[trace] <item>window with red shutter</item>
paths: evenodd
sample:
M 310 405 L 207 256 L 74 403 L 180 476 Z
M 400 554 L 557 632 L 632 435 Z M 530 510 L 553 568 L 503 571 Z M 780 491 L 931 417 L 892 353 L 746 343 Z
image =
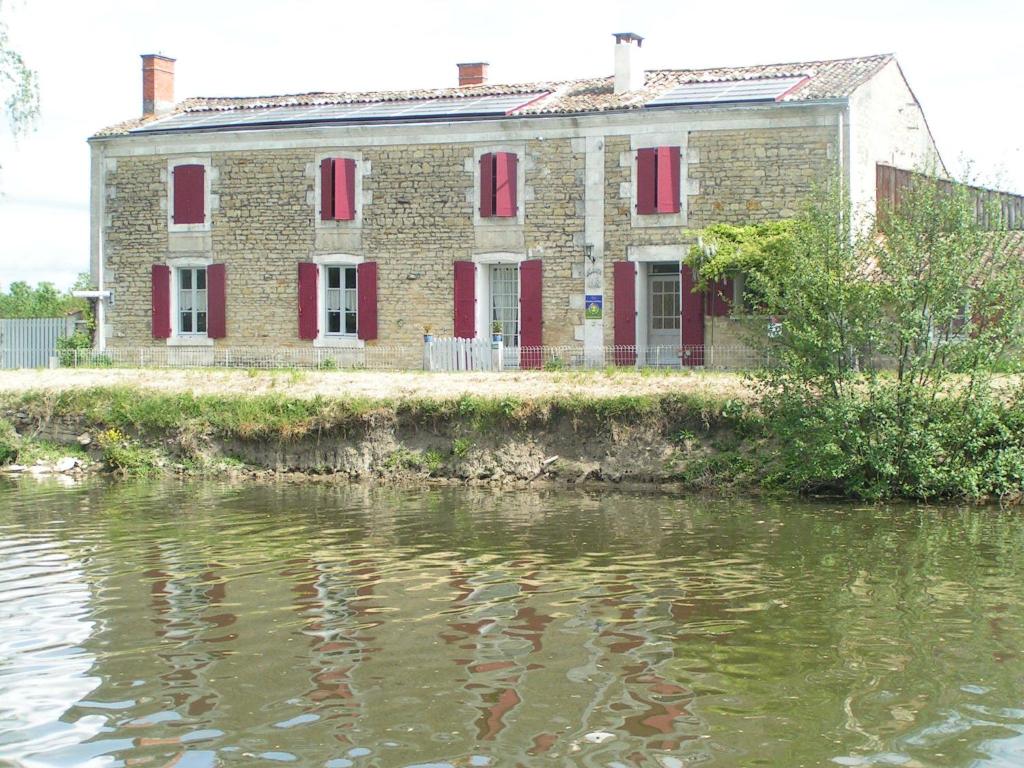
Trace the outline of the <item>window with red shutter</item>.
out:
M 178 225 L 199 224 L 205 223 L 205 167 L 200 164 L 186 164 L 176 166 L 172 169 L 173 183 L 172 219 L 174 224 Z
M 480 165 L 479 213 L 481 218 L 512 218 L 518 215 L 518 156 L 510 151 L 481 154 Z
M 680 148 L 676 146 L 664 146 L 638 149 L 637 154 L 636 185 L 636 210 L 639 215 L 660 214 L 674 214 L 680 212 Z
M 321 159 L 320 172 L 321 194 L 320 208 L 322 221 L 353 221 L 356 217 L 355 183 L 356 177 L 356 161 L 351 158 L 334 157 Z

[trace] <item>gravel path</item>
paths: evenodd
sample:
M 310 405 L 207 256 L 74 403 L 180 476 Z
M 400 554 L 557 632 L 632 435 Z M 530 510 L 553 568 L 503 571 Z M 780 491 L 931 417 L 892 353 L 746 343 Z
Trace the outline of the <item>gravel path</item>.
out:
M 738 374 L 679 371 L 642 374 L 633 371 L 477 373 L 277 371 L 152 369 L 60 369 L 0 371 L 0 391 L 55 390 L 101 386 L 132 386 L 162 391 L 189 391 L 196 394 L 258 394 L 277 393 L 300 397 L 327 396 L 331 397 L 356 396 L 387 398 L 417 397 L 454 398 L 466 394 L 497 397 L 539 398 L 572 395 L 599 397 L 685 392 L 749 399 L 752 393 Z

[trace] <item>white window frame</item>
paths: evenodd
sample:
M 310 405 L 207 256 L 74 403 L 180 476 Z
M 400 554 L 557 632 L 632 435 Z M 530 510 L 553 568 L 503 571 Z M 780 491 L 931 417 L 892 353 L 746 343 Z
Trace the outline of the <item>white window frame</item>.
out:
M 527 254 L 511 252 L 493 252 L 474 255 L 472 261 L 476 265 L 474 290 L 476 298 L 475 318 L 475 339 L 481 339 L 490 338 L 491 330 L 491 317 L 493 309 L 491 305 L 491 272 L 490 267 L 496 265 L 514 265 L 518 267 L 529 258 Z M 520 275 L 520 315 L 520 334 L 521 332 L 521 300 L 522 284 Z
M 522 226 L 525 221 L 525 206 L 527 194 L 527 189 L 525 185 L 526 157 L 526 143 L 511 143 L 475 147 L 472 161 L 473 185 L 471 193 L 473 204 L 473 226 L 494 227 Z M 480 159 L 485 153 L 505 152 L 517 155 L 517 177 L 516 181 L 517 197 L 517 210 L 515 217 L 480 217 L 480 186 L 481 180 Z
M 207 329 L 209 325 L 209 276 L 208 269 L 213 263 L 213 258 L 192 256 L 167 259 L 167 265 L 171 270 L 170 291 L 171 335 L 166 341 L 168 346 L 214 346 L 214 339 L 209 337 L 208 333 L 181 333 L 180 328 L 179 296 L 180 286 L 180 269 L 207 268 Z
M 166 202 L 166 208 L 168 232 L 173 233 L 198 232 L 209 232 L 211 228 L 211 215 L 215 207 L 211 191 L 214 172 L 210 156 L 178 156 L 167 159 L 166 176 L 168 194 Z M 176 224 L 173 219 L 174 207 L 174 167 L 183 165 L 202 165 L 204 169 L 204 221 L 200 224 Z
M 321 231 L 333 231 L 362 228 L 363 222 L 363 206 L 372 201 L 372 195 L 367 193 L 364 200 L 363 177 L 371 173 L 371 164 L 363 158 L 362 153 L 345 148 L 321 152 L 315 156 L 314 169 L 314 190 L 313 194 L 314 222 L 315 229 Z M 342 158 L 355 160 L 355 181 L 354 185 L 355 205 L 355 214 L 353 220 L 322 219 L 321 203 L 322 199 L 321 191 L 322 187 L 321 164 L 325 158 Z
M 320 347 L 363 348 L 366 342 L 358 338 L 358 271 L 357 274 L 357 334 L 327 334 L 326 292 L 327 288 L 327 267 L 357 267 L 365 261 L 364 257 L 350 254 L 325 254 L 316 256 L 312 259 L 318 268 L 317 315 L 318 335 L 313 341 L 313 347 Z

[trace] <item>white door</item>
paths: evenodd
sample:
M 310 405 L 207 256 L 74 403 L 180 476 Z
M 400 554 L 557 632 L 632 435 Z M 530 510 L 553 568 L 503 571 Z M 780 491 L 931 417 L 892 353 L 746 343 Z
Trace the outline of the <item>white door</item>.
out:
M 648 344 L 645 364 L 656 366 L 678 366 L 681 329 L 681 293 L 679 263 L 651 264 L 648 271 Z

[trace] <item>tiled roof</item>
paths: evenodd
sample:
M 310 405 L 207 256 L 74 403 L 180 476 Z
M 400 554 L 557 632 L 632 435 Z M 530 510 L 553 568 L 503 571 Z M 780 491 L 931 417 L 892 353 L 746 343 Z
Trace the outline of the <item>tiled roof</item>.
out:
M 546 93 L 546 95 L 514 111 L 514 115 L 554 115 L 637 109 L 673 88 L 685 84 L 802 76 L 808 79 L 780 99 L 786 102 L 810 101 L 845 97 L 893 59 L 892 54 L 822 61 L 686 70 L 647 70 L 644 89 L 615 95 L 612 77 L 566 81 L 556 81 L 506 85 L 494 84 L 450 88 L 391 91 L 312 93 L 279 96 L 190 98 L 178 103 L 170 114 L 254 110 L 275 107 L 315 106 L 339 104 L 363 104 L 426 99 L 445 99 L 497 95 Z M 96 132 L 98 137 L 124 134 L 156 119 L 134 118 Z

